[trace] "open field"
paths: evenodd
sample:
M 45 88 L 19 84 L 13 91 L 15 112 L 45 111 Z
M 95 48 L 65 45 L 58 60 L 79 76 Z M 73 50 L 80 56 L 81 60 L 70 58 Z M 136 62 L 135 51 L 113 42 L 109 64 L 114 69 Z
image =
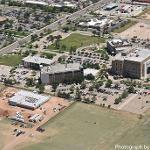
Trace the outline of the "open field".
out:
M 91 45 L 91 44 L 104 43 L 105 41 L 103 38 L 91 36 L 79 34 L 80 33 L 74 33 L 72 34 L 66 38 L 60 41 L 60 49 L 64 51 L 69 51 L 70 48 L 72 47 L 79 48 L 79 47 Z M 53 49 L 51 50 L 57 49 L 55 46 L 55 44 L 53 44 L 49 46 L 49 49 Z M 64 50 L 62 48 L 63 45 L 67 48 Z
M 133 38 L 131 37 L 136 36 L 141 39 L 150 39 L 150 26 L 147 24 L 142 23 L 138 23 L 136 24 L 130 28 L 119 34 L 120 37 L 125 38 Z
M 1 136 L 0 141 L 0 149 L 2 149 L 7 142 L 13 138 L 10 134 L 11 130 L 11 126 L 9 121 L 7 119 L 1 118 L 0 119 L 0 130 L 1 128 L 0 133 L 0 138 Z
M 150 8 L 148 8 L 146 9 L 137 16 L 137 18 L 141 19 L 145 18 L 143 19 L 150 19 Z
M 137 23 L 136 21 L 129 21 L 128 23 L 123 26 L 119 28 L 114 30 L 113 32 L 118 33 L 120 33 L 126 30 L 131 27 Z
M 15 54 L 13 55 L 8 55 L 0 56 L 0 65 L 14 66 L 15 66 L 21 63 L 22 57 L 22 56 Z
M 47 130 L 41 136 L 34 138 L 30 144 L 24 144 L 21 146 L 19 146 L 19 149 L 24 150 L 28 149 L 29 150 L 50 150 L 48 149 L 55 150 L 111 150 L 115 150 L 114 146 L 117 144 L 144 144 L 148 145 L 150 136 L 149 124 L 150 122 L 149 118 L 150 114 L 149 112 L 146 117 L 140 120 L 139 120 L 137 116 L 128 113 L 120 112 L 98 107 L 99 106 L 76 103 L 67 110 L 51 120 L 43 126 Z

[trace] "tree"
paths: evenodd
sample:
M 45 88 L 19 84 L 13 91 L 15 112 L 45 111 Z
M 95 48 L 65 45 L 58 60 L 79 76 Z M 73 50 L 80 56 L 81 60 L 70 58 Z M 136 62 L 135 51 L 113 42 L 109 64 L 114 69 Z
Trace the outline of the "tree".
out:
M 90 103 L 90 99 L 88 98 L 84 98 L 83 102 L 89 104 Z
M 67 47 L 65 46 L 67 45 L 62 45 L 61 48 L 64 52 L 65 51 Z
M 62 28 L 65 33 L 67 33 L 69 31 L 69 27 L 67 26 L 66 26 Z
M 76 51 L 76 46 L 71 46 L 69 50 L 70 55 L 71 54 Z
M 55 92 L 57 88 L 58 84 L 59 83 L 52 83 L 52 87 L 54 91 Z
M 122 101 L 121 97 L 117 98 L 116 97 L 114 104 L 118 104 Z
M 75 99 L 79 101 L 81 100 L 81 94 L 79 88 L 77 86 L 75 94 Z
M 109 86 L 110 88 L 112 84 L 112 80 L 108 79 L 105 85 L 105 87 L 109 88 Z
M 26 81 L 26 85 L 30 87 L 30 86 L 34 86 L 34 82 L 33 78 L 27 78 Z
M 43 93 L 45 89 L 45 86 L 42 84 L 40 84 L 39 87 L 39 93 Z
M 32 36 L 31 34 L 31 41 L 33 42 L 37 40 L 38 39 L 38 35 L 37 34 L 33 34 Z
M 128 92 L 131 93 L 135 93 L 135 89 L 134 86 L 131 85 L 128 89 Z
M 63 92 L 62 94 L 60 91 L 57 93 L 57 96 L 62 98 L 69 99 L 70 98 L 70 94 L 68 93 Z
M 84 77 L 88 80 L 94 80 L 96 78 L 91 74 L 89 74 Z
M 123 99 L 127 97 L 128 97 L 128 92 L 126 91 L 124 91 L 121 96 Z
M 22 27 L 20 25 L 18 28 L 18 31 L 22 31 Z
M 93 91 L 94 90 L 92 85 L 91 87 L 90 85 L 89 90 L 89 91 Z
M 83 82 L 82 82 L 80 87 L 81 89 L 85 89 L 86 88 L 86 84 Z
M 92 32 L 94 36 L 96 35 L 96 31 L 94 29 Z
M 91 103 L 95 103 L 96 99 L 96 96 L 94 94 L 91 99 Z
M 38 48 L 39 47 L 37 43 L 35 46 L 35 48 Z
M 60 48 L 60 40 L 58 38 L 55 42 L 55 48 L 58 49 Z

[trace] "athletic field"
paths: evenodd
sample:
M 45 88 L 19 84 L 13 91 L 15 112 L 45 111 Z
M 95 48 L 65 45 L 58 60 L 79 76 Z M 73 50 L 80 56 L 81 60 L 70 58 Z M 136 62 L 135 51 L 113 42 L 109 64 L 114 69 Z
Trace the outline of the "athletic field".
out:
M 148 145 L 150 137 L 150 123 L 149 114 L 143 119 L 139 119 L 136 115 L 125 113 L 123 113 L 103 108 L 93 105 L 89 105 L 80 103 L 76 103 L 67 110 L 48 122 L 44 127 L 47 130 L 43 133 L 35 140 L 21 149 L 24 150 L 82 150 L 114 150 L 116 144 L 144 144 Z

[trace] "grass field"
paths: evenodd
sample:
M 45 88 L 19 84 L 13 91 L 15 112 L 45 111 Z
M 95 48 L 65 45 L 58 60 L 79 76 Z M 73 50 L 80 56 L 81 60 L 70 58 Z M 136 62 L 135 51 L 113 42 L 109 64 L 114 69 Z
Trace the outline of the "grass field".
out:
M 13 35 L 16 37 L 23 37 L 29 35 L 29 33 L 27 32 L 22 31 L 8 30 L 4 30 L 5 33 Z
M 15 54 L 13 55 L 8 55 L 0 56 L 0 65 L 14 66 L 15 66 L 21 63 L 22 56 Z
M 0 149 L 2 149 L 6 143 L 9 144 L 7 142 L 9 141 L 11 137 L 10 136 L 11 129 L 10 128 L 10 122 L 6 119 L 0 118 L 0 138 L 1 136 L 0 141 Z
M 119 28 L 114 30 L 113 32 L 118 33 L 120 33 L 126 30 L 137 23 L 136 21 L 132 21 L 130 20 L 127 24 Z
M 42 141 L 37 143 L 36 142 L 28 144 L 24 147 L 19 149 L 24 150 L 81 150 L 115 150 L 114 146 L 117 144 L 144 144 L 148 145 L 150 137 L 150 114 L 147 115 L 147 117 L 140 120 L 138 117 L 132 114 L 124 113 L 119 112 L 107 109 L 104 109 L 98 106 L 82 104 L 83 103 L 76 103 L 67 110 L 51 120 L 47 124 L 43 125 L 46 130 L 41 137 L 42 138 L 38 137 L 38 141 Z
M 87 46 L 93 44 L 100 43 L 104 43 L 105 41 L 105 39 L 98 37 L 84 35 L 76 33 L 74 33 L 72 34 L 66 38 L 60 41 L 60 49 L 62 49 L 62 45 L 65 45 L 66 49 L 62 51 L 69 51 L 70 47 L 73 47 L 78 48 L 83 46 Z M 53 44 L 49 46 L 49 49 L 55 50 L 56 49 L 55 44 Z

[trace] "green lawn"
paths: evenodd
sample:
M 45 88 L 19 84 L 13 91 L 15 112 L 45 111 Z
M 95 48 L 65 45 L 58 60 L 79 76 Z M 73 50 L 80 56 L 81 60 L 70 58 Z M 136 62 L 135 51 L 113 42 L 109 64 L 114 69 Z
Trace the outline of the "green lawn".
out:
M 100 43 L 104 43 L 105 41 L 105 39 L 98 37 L 84 35 L 76 33 L 74 33 L 72 34 L 66 38 L 60 41 L 60 49 L 62 50 L 62 45 L 65 45 L 66 47 L 66 49 L 62 51 L 68 51 L 69 51 L 70 47 L 73 47 L 78 48 L 83 46 L 87 46 L 93 44 Z M 55 46 L 55 44 L 53 44 L 49 46 L 49 49 L 53 50 L 57 49 Z
M 127 24 L 119 28 L 114 30 L 113 32 L 118 33 L 120 33 L 126 30 L 137 23 L 136 21 L 132 21 L 130 20 Z
M 20 31 L 10 30 L 4 30 L 5 33 L 13 35 L 16 37 L 22 37 L 26 36 L 30 34 L 29 32 Z
M 38 141 L 37 143 L 34 141 L 27 144 L 25 142 L 23 148 L 18 147 L 22 150 L 114 150 L 116 144 L 146 144 L 146 145 L 150 144 L 149 140 L 150 138 L 150 114 L 146 117 L 140 120 L 136 115 L 111 110 L 99 107 L 99 106 L 83 104 L 81 103 L 76 103 L 67 110 L 51 120 L 43 127 L 47 130 L 41 134 L 41 138 L 37 137 Z
M 0 56 L 0 65 L 14 66 L 15 66 L 21 63 L 22 57 L 22 56 L 15 54 L 14 55 L 10 54 L 8 55 Z

